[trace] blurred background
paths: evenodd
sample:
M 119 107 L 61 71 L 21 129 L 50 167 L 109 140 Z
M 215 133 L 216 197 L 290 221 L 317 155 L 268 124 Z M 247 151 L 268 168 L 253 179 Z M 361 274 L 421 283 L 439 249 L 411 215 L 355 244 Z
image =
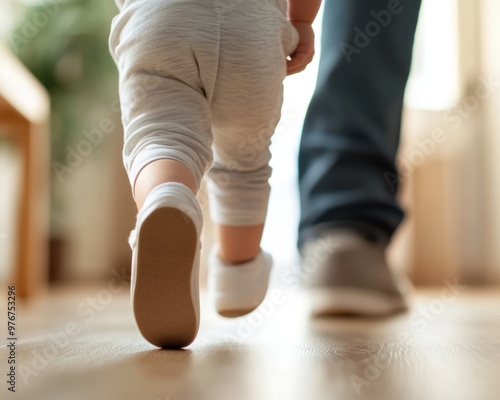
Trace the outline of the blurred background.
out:
M 135 209 L 121 159 L 122 132 L 118 99 L 116 69 L 109 55 L 107 42 L 110 23 L 117 10 L 112 0 L 3 0 L 0 4 L 0 247 L 0 281 L 22 281 L 27 293 L 43 290 L 47 284 L 104 280 L 114 272 L 129 268 L 131 254 L 126 239 L 135 222 Z M 404 269 L 417 285 L 435 285 L 457 278 L 468 284 L 500 283 L 500 138 L 497 133 L 500 129 L 500 43 L 500 26 L 492 19 L 500 13 L 500 3 L 494 0 L 424 0 L 415 45 L 414 61 L 407 91 L 400 154 L 401 201 L 408 214 L 390 249 L 390 258 L 394 267 Z M 296 245 L 298 217 L 297 172 L 297 152 L 303 118 L 314 88 L 320 49 L 321 15 L 315 24 L 318 42 L 316 59 L 304 73 L 286 79 L 282 118 L 273 141 L 273 161 L 272 192 L 263 246 L 275 256 L 279 270 L 298 267 L 299 261 Z M 214 239 L 209 223 L 203 238 L 208 244 Z

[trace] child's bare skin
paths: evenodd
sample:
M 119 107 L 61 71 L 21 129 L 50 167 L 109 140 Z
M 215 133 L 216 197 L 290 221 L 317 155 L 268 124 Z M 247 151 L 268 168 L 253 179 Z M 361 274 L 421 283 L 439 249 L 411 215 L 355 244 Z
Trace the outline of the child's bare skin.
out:
M 288 61 L 287 68 L 287 74 L 290 75 L 303 71 L 313 58 L 314 52 L 314 42 L 315 36 L 311 25 L 316 17 L 321 4 L 321 0 L 288 0 L 288 18 L 292 24 L 297 30 L 299 34 L 299 43 L 294 53 L 290 56 L 291 60 Z

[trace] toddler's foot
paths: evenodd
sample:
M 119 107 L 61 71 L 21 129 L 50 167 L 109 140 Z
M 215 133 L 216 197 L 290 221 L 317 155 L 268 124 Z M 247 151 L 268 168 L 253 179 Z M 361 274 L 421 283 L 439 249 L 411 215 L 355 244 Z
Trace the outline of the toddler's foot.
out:
M 217 312 L 221 315 L 227 317 L 238 317 L 249 313 L 258 307 L 264 298 L 268 287 L 269 277 L 272 265 L 272 259 L 269 253 L 261 251 L 253 260 L 240 264 L 225 264 L 217 255 L 217 249 L 213 248 L 209 258 L 208 275 L 208 287 L 210 295 L 214 302 Z
M 160 185 L 151 191 L 137 217 L 136 229 L 131 233 L 129 240 L 132 250 L 131 302 L 137 326 L 145 339 L 159 347 L 171 347 L 180 348 L 188 345 L 195 339 L 199 325 L 199 267 L 200 237 L 203 221 L 202 213 L 198 201 L 190 189 L 179 183 L 172 182 Z

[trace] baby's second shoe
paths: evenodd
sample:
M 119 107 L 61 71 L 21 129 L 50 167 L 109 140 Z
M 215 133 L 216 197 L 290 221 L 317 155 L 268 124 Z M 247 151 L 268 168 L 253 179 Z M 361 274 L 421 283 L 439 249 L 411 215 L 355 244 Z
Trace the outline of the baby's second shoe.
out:
M 258 307 L 263 300 L 266 294 L 268 286 L 270 273 L 272 266 L 272 258 L 270 254 L 262 251 L 253 259 L 247 262 L 239 264 L 228 264 L 223 262 L 217 255 L 218 248 L 214 247 L 209 255 L 208 270 L 208 287 L 209 295 L 213 302 L 218 313 L 225 317 L 238 317 L 249 313 Z
M 199 295 L 199 271 L 200 237 L 203 221 L 202 213 L 197 199 L 189 188 L 179 183 L 172 182 L 159 185 L 149 193 L 137 217 L 136 229 L 130 234 L 129 243 L 132 249 L 131 300 L 135 320 L 143 337 L 153 345 L 164 348 L 178 348 L 187 346 L 194 340 L 198 332 L 200 316 Z

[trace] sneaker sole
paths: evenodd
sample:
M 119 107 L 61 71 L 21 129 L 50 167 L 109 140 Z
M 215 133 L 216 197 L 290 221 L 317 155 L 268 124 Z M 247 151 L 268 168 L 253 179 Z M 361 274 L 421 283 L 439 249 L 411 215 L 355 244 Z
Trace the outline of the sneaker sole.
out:
M 244 316 L 254 311 L 257 307 L 253 308 L 246 309 L 230 310 L 217 310 L 217 313 L 221 316 L 225 317 L 226 318 L 235 318 L 239 317 Z
M 142 223 L 138 237 L 138 250 L 134 285 L 132 289 L 132 304 L 136 323 L 143 337 L 153 345 L 164 348 L 179 348 L 187 346 L 194 340 L 198 331 L 199 320 L 198 266 L 195 260 L 198 239 L 195 225 L 188 216 L 177 208 L 169 207 L 162 207 L 152 212 Z
M 321 288 L 310 288 L 310 299 L 311 315 L 316 317 L 325 316 L 353 315 L 357 316 L 376 317 L 388 316 L 394 314 L 404 311 L 408 309 L 406 302 L 402 299 L 392 297 L 373 291 L 351 288 Z

